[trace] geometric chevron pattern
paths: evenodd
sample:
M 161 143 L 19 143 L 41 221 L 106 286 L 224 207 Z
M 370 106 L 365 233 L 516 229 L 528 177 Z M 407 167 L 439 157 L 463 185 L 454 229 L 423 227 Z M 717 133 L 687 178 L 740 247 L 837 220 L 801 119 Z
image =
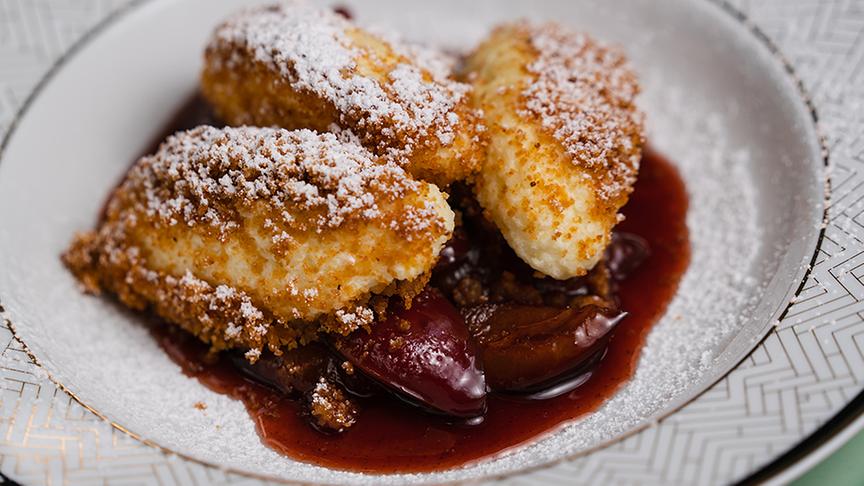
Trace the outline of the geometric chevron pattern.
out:
M 144 445 L 90 412 L 64 392 L 58 389 L 29 357 L 6 325 L 0 327 L 0 342 L 6 343 L 0 363 L 0 471 L 24 485 L 100 484 L 183 485 L 250 484 L 248 479 L 162 453 L 157 449 Z
M 744 478 L 785 452 L 828 420 L 864 389 L 864 129 L 864 0 L 736 0 L 731 2 L 780 47 L 812 96 L 831 156 L 832 199 L 829 209 L 829 221 L 812 273 L 784 319 L 744 362 L 703 395 L 657 425 L 593 454 L 505 480 L 514 484 L 724 484 Z M 0 471 L 24 484 L 264 484 L 257 480 L 231 474 L 174 456 L 136 441 L 93 414 L 56 387 L 32 361 L 4 323 L 0 327 Z M 67 49 L 100 21 L 128 4 L 130 0 L 0 0 L 0 135 L 4 134 L 35 84 Z

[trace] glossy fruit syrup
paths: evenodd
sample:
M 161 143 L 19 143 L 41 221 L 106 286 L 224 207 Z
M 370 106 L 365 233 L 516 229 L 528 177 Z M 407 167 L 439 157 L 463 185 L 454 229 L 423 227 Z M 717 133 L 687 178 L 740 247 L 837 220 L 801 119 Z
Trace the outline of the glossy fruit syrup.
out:
M 645 152 L 635 189 L 622 213 L 627 217 L 616 229 L 616 241 L 607 252 L 606 263 L 610 269 L 613 282 L 605 303 L 583 307 L 595 317 L 612 316 L 604 321 L 612 330 L 591 347 L 592 352 L 571 374 L 553 382 L 535 383 L 524 392 L 490 391 L 485 397 L 485 415 L 467 420 L 430 413 L 382 386 L 354 398 L 357 409 L 357 422 L 340 433 L 327 433 L 311 425 L 302 400 L 295 394 L 286 394 L 251 377 L 248 368 L 229 354 L 209 356 L 205 345 L 168 325 L 154 325 L 153 334 L 172 359 L 182 367 L 183 371 L 213 390 L 243 401 L 263 441 L 275 450 L 294 459 L 338 469 L 382 473 L 434 471 L 464 465 L 534 439 L 568 421 L 595 410 L 633 375 L 645 337 L 672 299 L 691 258 L 686 220 L 688 200 L 683 182 L 674 165 L 650 149 Z M 474 259 L 470 270 L 486 276 L 483 285 L 494 286 L 503 269 L 518 275 L 523 267 L 505 247 L 492 259 Z M 565 286 L 586 286 L 581 282 L 560 284 L 526 277 L 542 300 L 553 326 L 562 313 L 549 303 L 568 290 Z M 486 252 L 501 236 L 484 234 L 482 229 L 451 243 L 457 253 Z M 464 314 L 466 307 L 448 283 L 455 270 L 440 264 L 430 284 L 440 286 L 433 299 L 449 299 Z M 171 125 L 169 132 L 213 121 L 199 101 L 192 101 Z M 351 354 L 351 342 L 322 347 L 317 357 L 335 354 L 334 347 L 346 355 Z M 470 220 L 470 208 L 460 207 L 460 201 L 451 201 L 463 214 L 463 220 Z M 505 311 L 515 307 L 500 295 L 497 302 Z M 504 388 L 513 380 L 499 379 Z M 580 294 L 579 288 L 567 296 Z M 454 188 L 455 199 L 461 190 Z

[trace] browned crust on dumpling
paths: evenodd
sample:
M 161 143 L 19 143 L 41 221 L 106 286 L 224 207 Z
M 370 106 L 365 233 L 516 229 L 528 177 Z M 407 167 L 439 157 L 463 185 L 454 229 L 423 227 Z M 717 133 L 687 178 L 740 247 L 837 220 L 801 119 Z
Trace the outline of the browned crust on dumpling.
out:
M 347 333 L 371 322 L 386 296 L 400 295 L 407 300 L 420 291 L 453 227 L 453 214 L 436 186 L 415 180 L 394 164 L 382 161 L 358 145 L 342 142 L 331 134 L 264 128 L 225 128 L 201 127 L 170 137 L 154 155 L 139 160 L 109 200 L 104 220 L 95 231 L 78 236 L 63 259 L 90 292 L 109 291 L 133 309 L 150 308 L 168 321 L 181 325 L 218 349 L 225 347 L 251 348 L 253 357 L 266 345 L 274 350 L 312 340 L 319 331 Z
M 204 95 L 227 123 L 314 129 L 318 131 L 349 130 L 358 137 L 362 144 L 377 154 L 390 156 L 418 178 L 444 186 L 453 181 L 466 179 L 477 169 L 481 155 L 482 139 L 477 115 L 467 104 L 467 85 L 453 81 L 425 56 L 417 55 L 411 46 L 364 31 L 331 11 L 303 4 L 284 4 L 244 12 L 230 19 L 216 30 L 206 51 L 202 85 Z
M 555 24 L 519 23 L 498 26 L 467 60 L 467 75 L 474 87 L 471 98 L 475 107 L 483 110 L 489 143 L 486 157 L 476 178 L 476 194 L 479 202 L 519 256 L 537 270 L 552 277 L 562 279 L 583 275 L 597 263 L 610 240 L 612 229 L 619 220 L 618 210 L 625 204 L 636 179 L 644 139 L 643 116 L 634 102 L 639 89 L 636 76 L 619 50 L 601 45 L 586 35 L 570 31 Z

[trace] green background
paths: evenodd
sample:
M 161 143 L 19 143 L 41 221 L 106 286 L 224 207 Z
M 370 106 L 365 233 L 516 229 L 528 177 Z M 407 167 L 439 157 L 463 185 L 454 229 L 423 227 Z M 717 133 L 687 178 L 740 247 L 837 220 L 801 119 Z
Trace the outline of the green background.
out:
M 861 432 L 840 449 L 792 484 L 796 486 L 864 486 L 864 432 Z

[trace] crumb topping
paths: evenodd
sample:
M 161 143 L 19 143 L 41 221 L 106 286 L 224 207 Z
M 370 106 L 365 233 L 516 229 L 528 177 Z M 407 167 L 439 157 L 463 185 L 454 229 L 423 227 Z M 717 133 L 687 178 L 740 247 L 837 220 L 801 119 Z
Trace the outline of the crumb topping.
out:
M 129 193 L 143 193 L 140 208 L 142 213 L 165 224 L 209 225 L 224 235 L 239 225 L 237 214 L 238 207 L 262 200 L 279 215 L 280 226 L 318 231 L 339 226 L 351 220 L 369 221 L 382 217 L 377 204 L 381 199 L 392 200 L 419 188 L 418 184 L 395 164 L 379 161 L 362 146 L 341 141 L 333 134 L 320 134 L 307 130 L 288 131 L 280 129 L 243 127 L 218 129 L 210 126 L 204 126 L 170 136 L 156 154 L 142 159 L 134 166 L 120 190 L 139 189 Z M 415 230 L 424 229 L 424 213 L 417 212 L 403 226 Z M 304 218 L 297 217 L 298 210 L 304 210 Z M 273 239 L 279 240 L 282 233 L 276 232 Z
M 390 46 L 397 55 L 396 66 L 386 66 L 386 80 L 365 74 L 358 60 L 365 58 L 384 63 L 374 52 L 351 40 L 357 29 L 347 20 L 331 10 L 296 1 L 283 3 L 264 8 L 250 9 L 232 18 L 217 29 L 213 42 L 216 47 L 226 49 L 241 49 L 278 74 L 296 90 L 310 93 L 331 103 L 340 114 L 342 124 L 368 132 L 375 126 L 390 142 L 381 146 L 382 152 L 394 152 L 394 141 L 402 145 L 401 150 L 410 150 L 432 135 L 446 145 L 452 143 L 459 118 L 451 111 L 467 93 L 468 86 L 442 77 L 444 61 L 426 54 L 422 49 L 409 46 L 397 48 L 401 43 L 395 42 Z M 243 56 L 238 54 L 227 59 L 229 69 L 243 62 Z M 375 42 L 391 40 L 377 36 Z
M 354 404 L 339 387 L 332 384 L 321 378 L 310 394 L 309 407 L 309 412 L 316 427 L 329 431 L 341 432 L 350 427 L 356 422 L 358 411 Z
M 599 180 L 598 190 L 601 197 L 612 200 L 627 192 L 635 181 L 641 156 L 639 148 L 643 142 L 643 115 L 634 107 L 639 88 L 637 78 L 621 50 L 602 45 L 585 34 L 571 32 L 553 23 L 537 26 L 521 23 L 520 28 L 525 29 L 539 57 L 526 68 L 536 78 L 523 92 L 525 115 L 539 117 L 543 126 L 562 144 L 574 161 Z
M 340 309 L 335 312 L 335 319 L 346 327 L 346 329 L 358 329 L 358 328 L 370 325 L 373 321 L 375 316 L 373 311 L 366 307 L 357 306 L 353 311 L 349 311 Z

